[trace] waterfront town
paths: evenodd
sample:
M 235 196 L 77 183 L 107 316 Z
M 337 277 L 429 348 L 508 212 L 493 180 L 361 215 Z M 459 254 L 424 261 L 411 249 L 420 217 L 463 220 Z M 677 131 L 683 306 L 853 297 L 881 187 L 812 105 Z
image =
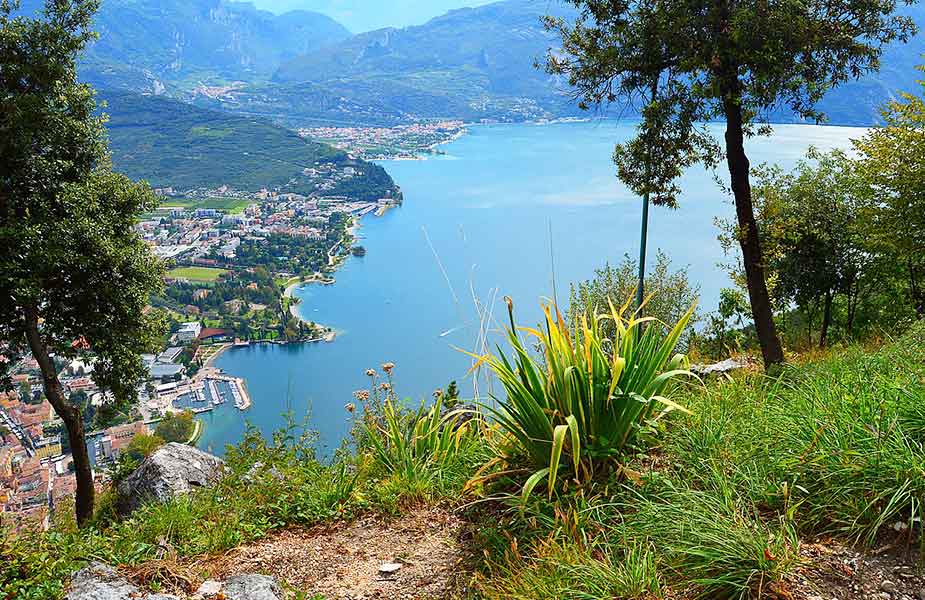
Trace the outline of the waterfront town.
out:
M 427 122 L 391 127 L 324 127 L 300 129 L 299 134 L 304 137 L 325 142 L 356 157 L 368 160 L 411 160 L 420 159 L 428 155 L 443 154 L 438 147 L 457 139 L 466 133 L 466 125 L 461 121 L 449 121 Z
M 158 431 L 158 423 L 168 415 L 209 412 L 228 402 L 241 412 L 250 408 L 251 400 L 244 381 L 226 374 L 212 367 L 205 367 L 188 377 L 186 368 L 177 360 L 207 332 L 198 322 L 190 322 L 170 337 L 171 346 L 158 355 L 142 356 L 150 375 L 138 389 L 139 403 L 124 410 L 112 410 L 109 395 L 93 382 L 93 363 L 76 360 L 62 365 L 59 377 L 71 402 L 81 406 L 88 432 L 87 447 L 97 482 L 101 484 L 137 435 L 149 436 Z M 58 504 L 72 500 L 76 485 L 65 428 L 44 396 L 38 364 L 28 356 L 13 369 L 14 391 L 0 393 L 0 521 L 14 527 L 47 528 L 51 514 Z M 192 434 L 182 442 L 195 443 L 202 425 L 197 422 Z M 214 351 L 215 347 L 199 346 L 198 352 Z
M 382 199 L 359 200 L 346 196 L 324 194 L 341 180 L 357 176 L 353 169 L 323 165 L 302 174 L 314 182 L 310 196 L 267 189 L 245 193 L 223 186 L 213 189 L 177 191 L 169 188 L 155 190 L 161 201 L 158 210 L 145 216 L 136 226 L 152 250 L 168 267 L 165 296 L 152 299 L 152 308 L 164 311 L 171 328 L 159 353 L 142 356 L 150 376 L 138 389 L 137 405 L 115 409 L 108 394 L 94 383 L 92 358 L 58 364 L 59 376 L 71 402 L 81 407 L 87 433 L 87 445 L 97 484 L 104 483 L 136 437 L 156 434 L 160 422 L 170 415 L 200 415 L 227 404 L 245 412 L 252 404 L 244 381 L 211 366 L 217 355 L 228 348 L 258 342 L 333 340 L 333 331 L 314 323 L 301 322 L 287 288 L 313 277 L 323 283 L 331 283 L 330 273 L 352 249 L 355 220 L 371 213 L 381 215 L 401 202 L 400 192 L 385 192 Z M 0 523 L 14 527 L 47 528 L 57 505 L 72 500 L 76 484 L 65 428 L 45 397 L 39 367 L 29 356 L 12 368 L 12 391 L 0 393 Z M 194 429 L 182 442 L 195 443 L 203 424 L 193 419 Z

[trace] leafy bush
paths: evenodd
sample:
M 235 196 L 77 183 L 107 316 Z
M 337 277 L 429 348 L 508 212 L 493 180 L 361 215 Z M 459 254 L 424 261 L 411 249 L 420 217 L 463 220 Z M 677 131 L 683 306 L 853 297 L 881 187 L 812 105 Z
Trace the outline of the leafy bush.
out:
M 560 313 L 545 305 L 545 331 L 526 329 L 528 335 L 538 341 L 543 353 L 544 363 L 538 362 L 519 335 L 514 321 L 512 301 L 508 300 L 510 324 L 508 336 L 515 355 L 512 363 L 504 353 L 477 357 L 488 364 L 505 388 L 507 395 L 494 406 L 486 406 L 503 431 L 513 439 L 515 452 L 523 452 L 535 471 L 524 485 L 523 494 L 526 499 L 541 480 L 547 479 L 549 497 L 553 495 L 561 464 L 566 464 L 577 480 L 586 480 L 616 464 L 648 425 L 670 411 L 683 408 L 665 396 L 676 378 L 687 374 L 685 356 L 672 354 L 694 311 L 693 305 L 666 335 L 659 322 L 651 318 L 625 317 L 628 303 L 618 310 L 610 303 L 610 313 L 589 319 L 583 315 L 570 333 Z M 605 337 L 601 323 L 610 320 L 615 332 L 612 338 Z M 504 450 L 498 458 L 508 460 L 508 452 Z
M 638 284 L 638 262 L 627 255 L 617 266 L 607 264 L 602 268 L 596 270 L 594 278 L 572 285 L 567 322 L 573 326 L 582 320 L 582 314 L 595 315 L 608 311 L 610 300 L 634 297 Z M 657 253 L 654 267 L 648 270 L 645 280 L 645 291 L 649 298 L 645 306 L 645 314 L 665 323 L 676 323 L 686 314 L 691 306 L 697 303 L 699 296 L 699 287 L 691 285 L 687 267 L 673 270 L 670 257 L 660 249 Z M 688 334 L 700 320 L 700 316 L 696 310 L 691 316 L 689 322 L 690 329 L 681 334 L 680 346 L 686 349 Z M 612 337 L 614 333 L 612 322 L 604 322 L 602 327 L 606 337 Z

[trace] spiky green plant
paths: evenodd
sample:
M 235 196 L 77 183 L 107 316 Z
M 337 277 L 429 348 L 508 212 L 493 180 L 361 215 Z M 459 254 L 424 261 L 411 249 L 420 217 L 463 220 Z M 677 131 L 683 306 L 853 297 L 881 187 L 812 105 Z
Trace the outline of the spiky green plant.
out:
M 529 460 L 535 470 L 523 486 L 525 499 L 543 479 L 547 480 L 549 497 L 554 492 L 561 465 L 568 465 L 577 480 L 587 480 L 603 469 L 616 466 L 642 430 L 668 412 L 685 409 L 667 397 L 666 393 L 676 378 L 690 375 L 685 355 L 672 354 L 695 309 L 691 307 L 673 327 L 668 327 L 654 319 L 628 314 L 628 303 L 618 310 L 610 303 L 608 313 L 591 317 L 582 314 L 571 333 L 558 310 L 544 305 L 545 330 L 517 327 L 514 322 L 513 303 L 507 298 L 510 322 L 507 336 L 515 354 L 511 360 L 499 347 L 498 354 L 476 357 L 489 366 L 505 388 L 506 396 L 485 407 Z M 517 331 L 526 333 L 527 340 L 537 341 L 543 353 L 542 362 L 529 350 L 531 345 Z M 601 324 L 607 320 L 613 321 L 613 339 L 606 338 Z
M 393 397 L 389 396 L 384 402 L 381 419 L 364 425 L 374 458 L 386 471 L 399 477 L 406 482 L 427 483 L 448 468 L 461 451 L 465 450 L 474 440 L 470 422 L 460 422 L 461 412 L 457 411 L 442 416 L 442 398 L 438 397 L 435 403 L 428 408 L 423 407 L 415 412 L 404 411 Z

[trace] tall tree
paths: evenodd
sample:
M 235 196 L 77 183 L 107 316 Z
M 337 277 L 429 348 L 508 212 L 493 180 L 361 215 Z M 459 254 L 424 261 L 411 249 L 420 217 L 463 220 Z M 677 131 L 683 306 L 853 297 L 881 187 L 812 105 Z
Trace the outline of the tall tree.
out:
M 559 33 L 563 47 L 550 52 L 546 62 L 549 73 L 566 76 L 585 107 L 613 102 L 642 103 L 642 121 L 635 139 L 616 148 L 615 156 L 621 178 L 639 194 L 649 193 L 656 205 L 676 205 L 679 190 L 674 182 L 686 166 L 696 163 L 714 164 L 721 154 L 703 123 L 719 119 L 727 125 L 723 145 L 735 207 L 750 303 L 766 366 L 783 362 L 784 356 L 775 326 L 752 199 L 749 160 L 745 150 L 745 137 L 770 130 L 762 125 L 778 108 L 788 108 L 799 117 L 818 121 L 824 117 L 814 108 L 827 90 L 877 67 L 884 46 L 896 40 L 907 40 L 915 30 L 910 19 L 892 15 L 898 0 L 569 0 L 581 13 L 574 23 L 547 17 L 547 27 Z
M 856 163 L 839 149 L 826 154 L 811 148 L 805 160 L 799 162 L 792 172 L 786 173 L 779 167 L 760 167 L 752 171 L 756 181 L 753 190 L 761 241 L 776 306 L 788 309 L 795 305 L 804 315 L 811 316 L 821 306 L 822 316 L 819 332 L 819 347 L 827 347 L 836 299 L 844 299 L 845 329 L 849 336 L 853 335 L 858 306 L 870 290 L 872 254 L 866 250 L 867 222 L 866 214 L 871 206 L 869 189 L 859 175 Z M 724 245 L 732 245 L 738 228 L 734 223 L 726 222 L 723 228 L 729 233 L 722 238 Z M 739 268 L 733 277 L 743 282 Z
M 156 317 L 145 312 L 150 293 L 160 288 L 163 269 L 134 230 L 139 211 L 155 206 L 149 189 L 111 171 L 103 119 L 97 116 L 92 89 L 77 82 L 75 59 L 93 35 L 89 27 L 100 0 L 48 0 L 42 16 L 15 16 L 18 2 L 2 0 L 0 4 L 0 291 L 0 351 L 9 357 L 31 352 L 40 368 L 46 396 L 66 426 L 77 478 L 76 517 L 82 525 L 93 515 L 94 489 L 80 406 L 70 402 L 59 378 L 56 359 L 93 354 L 95 381 L 118 401 L 132 400 L 144 370 L 139 354 L 149 347 L 158 330 Z M 0 369 L 8 368 L 11 361 L 0 361 Z
M 908 295 L 919 319 L 925 319 L 925 97 L 906 93 L 900 100 L 889 102 L 883 110 L 884 126 L 871 130 L 855 144 L 860 154 L 861 170 L 869 184 L 875 199 L 874 208 L 871 212 L 871 243 L 873 251 L 887 258 L 882 264 L 883 269 L 895 269 L 906 280 Z

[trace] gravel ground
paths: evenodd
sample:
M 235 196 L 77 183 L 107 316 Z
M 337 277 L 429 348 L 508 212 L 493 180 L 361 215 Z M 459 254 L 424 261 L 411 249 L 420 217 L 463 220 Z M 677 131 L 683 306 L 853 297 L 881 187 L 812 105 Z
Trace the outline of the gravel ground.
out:
M 826 540 L 815 543 L 804 543 L 801 547 L 801 555 L 805 563 L 795 571 L 782 587 L 785 592 L 778 595 L 782 598 L 791 598 L 795 600 L 925 600 L 925 567 L 915 552 L 907 552 L 904 543 L 888 544 L 877 550 L 862 552 Z
M 451 513 L 428 507 L 392 520 L 370 516 L 349 524 L 338 525 L 327 529 L 287 530 L 251 545 L 241 547 L 228 554 L 196 566 L 206 570 L 211 578 L 223 578 L 244 573 L 263 573 L 273 575 L 293 590 L 305 593 L 309 599 L 319 595 L 326 600 L 355 600 L 378 599 L 410 600 L 449 597 L 460 591 L 457 580 L 465 581 L 468 576 L 456 577 L 464 570 L 460 565 L 465 557 L 459 543 L 463 522 Z M 400 566 L 394 573 L 386 574 L 379 571 L 387 562 Z

